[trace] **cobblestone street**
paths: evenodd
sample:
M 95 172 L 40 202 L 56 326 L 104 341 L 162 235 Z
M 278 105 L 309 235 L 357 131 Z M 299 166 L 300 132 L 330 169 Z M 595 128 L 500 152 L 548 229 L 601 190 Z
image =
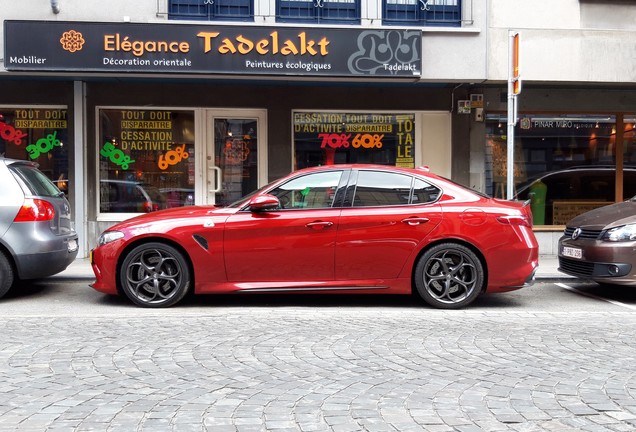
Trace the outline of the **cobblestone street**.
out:
M 627 431 L 636 428 L 635 315 L 631 312 L 524 312 L 500 309 L 456 311 L 437 311 L 421 307 L 289 306 L 252 306 L 210 308 L 194 315 L 189 309 L 171 309 L 169 313 L 131 309 L 135 316 L 53 316 L 41 318 L 15 316 L 2 319 L 0 342 L 0 430 L 121 431 L 264 431 L 545 431 Z

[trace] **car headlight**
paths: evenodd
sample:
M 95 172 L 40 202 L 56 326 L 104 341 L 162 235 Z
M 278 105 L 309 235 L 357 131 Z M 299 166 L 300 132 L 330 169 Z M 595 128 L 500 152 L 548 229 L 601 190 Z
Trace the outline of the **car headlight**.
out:
M 101 246 L 109 243 L 116 240 L 120 239 L 124 237 L 124 233 L 119 231 L 107 231 L 103 233 L 99 237 L 98 241 L 98 245 Z
M 636 240 L 636 224 L 630 224 L 610 229 L 603 235 L 602 239 L 608 241 L 614 242 L 627 241 L 631 241 Z

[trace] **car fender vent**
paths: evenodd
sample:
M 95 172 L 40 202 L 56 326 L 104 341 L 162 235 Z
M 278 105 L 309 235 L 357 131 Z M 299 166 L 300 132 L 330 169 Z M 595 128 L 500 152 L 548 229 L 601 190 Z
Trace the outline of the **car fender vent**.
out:
M 202 247 L 206 250 L 208 250 L 209 247 L 207 239 L 206 240 L 203 236 L 196 234 L 194 234 L 193 237 L 194 240 Z

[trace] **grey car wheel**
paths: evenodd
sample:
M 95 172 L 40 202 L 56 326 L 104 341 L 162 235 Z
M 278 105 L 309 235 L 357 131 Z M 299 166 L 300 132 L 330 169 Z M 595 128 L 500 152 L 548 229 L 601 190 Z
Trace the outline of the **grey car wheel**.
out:
M 428 250 L 418 261 L 415 272 L 415 285 L 420 296 L 431 306 L 443 309 L 457 309 L 466 306 L 474 301 L 482 291 L 484 280 L 484 270 L 480 260 L 474 252 L 462 245 L 451 243 L 443 243 L 435 246 Z
M 0 252 L 0 297 L 3 297 L 9 290 L 12 286 L 15 278 L 13 267 L 4 254 L 5 253 Z
M 123 291 L 130 300 L 139 306 L 148 307 L 169 307 L 179 302 L 188 292 L 190 285 L 190 272 L 189 267 L 182 253 L 173 247 L 162 243 L 146 243 L 135 248 L 125 257 L 120 270 L 120 280 Z

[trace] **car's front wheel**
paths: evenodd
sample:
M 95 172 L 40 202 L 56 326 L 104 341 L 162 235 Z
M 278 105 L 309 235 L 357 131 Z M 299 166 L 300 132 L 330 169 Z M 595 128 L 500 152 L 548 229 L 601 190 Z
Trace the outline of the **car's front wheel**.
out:
M 0 297 L 3 297 L 9 290 L 13 284 L 15 277 L 14 270 L 6 256 L 0 250 Z
M 484 271 L 482 263 L 474 252 L 463 245 L 451 243 L 443 243 L 435 246 L 424 253 L 417 263 L 415 271 L 415 285 L 420 296 L 431 306 L 443 309 L 456 309 L 464 307 L 473 302 L 482 291 L 484 280 Z
M 124 293 L 131 301 L 140 306 L 147 307 L 169 307 L 179 302 L 187 293 L 190 287 L 191 279 L 189 266 L 182 253 L 172 246 L 161 243 L 148 243 L 138 246 L 129 252 L 123 261 L 120 271 L 120 282 Z

